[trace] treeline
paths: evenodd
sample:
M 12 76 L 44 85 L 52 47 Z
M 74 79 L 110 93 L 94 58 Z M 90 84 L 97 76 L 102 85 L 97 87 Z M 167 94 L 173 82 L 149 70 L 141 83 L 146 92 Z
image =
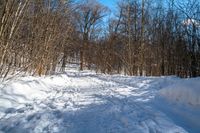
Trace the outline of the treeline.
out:
M 74 1 L 64 0 L 2 0 L 0 4 L 0 76 L 4 78 L 11 74 L 15 74 L 19 72 L 23 72 L 34 75 L 41 75 L 52 74 L 59 68 L 60 71 L 64 71 L 66 64 L 77 62 L 80 66 L 80 70 L 87 69 L 94 69 L 98 72 L 106 73 L 110 74 L 115 73 L 121 73 L 129 75 L 151 76 L 170 75 L 177 75 L 181 77 L 193 77 L 200 76 L 200 2 L 195 0 L 182 1 L 166 0 L 168 1 L 156 0 L 119 0 L 117 6 L 117 11 L 111 13 L 109 9 L 95 0 Z

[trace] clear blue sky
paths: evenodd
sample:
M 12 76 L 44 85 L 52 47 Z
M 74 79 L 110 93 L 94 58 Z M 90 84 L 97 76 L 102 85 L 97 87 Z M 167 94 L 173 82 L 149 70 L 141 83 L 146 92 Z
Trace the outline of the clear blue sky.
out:
M 111 9 L 112 11 L 116 9 L 116 5 L 118 0 L 98 0 L 98 1 Z

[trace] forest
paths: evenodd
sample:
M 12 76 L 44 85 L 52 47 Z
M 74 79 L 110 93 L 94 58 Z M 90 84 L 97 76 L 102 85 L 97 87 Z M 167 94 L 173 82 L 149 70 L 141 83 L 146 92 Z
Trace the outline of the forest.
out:
M 64 71 L 67 64 L 78 64 L 81 70 L 89 69 L 94 70 L 99 73 L 112 74 L 118 74 L 144 76 L 152 76 L 175 75 L 183 78 L 200 76 L 200 1 L 196 0 L 117 0 L 116 10 L 114 12 L 97 0 L 84 0 L 80 1 L 74 0 L 0 0 L 0 77 L 5 79 L 10 75 L 26 74 L 33 75 L 48 75 L 53 74 L 57 71 Z
M 0 133 L 200 133 L 200 19 L 200 0 L 0 0 Z

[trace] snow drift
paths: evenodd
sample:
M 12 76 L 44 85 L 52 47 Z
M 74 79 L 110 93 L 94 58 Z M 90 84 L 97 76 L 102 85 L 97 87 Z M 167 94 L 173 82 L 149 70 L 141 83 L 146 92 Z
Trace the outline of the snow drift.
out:
M 177 80 L 177 82 L 176 83 L 169 86 L 160 90 L 160 96 L 164 97 L 165 98 L 170 101 L 179 103 L 184 104 L 191 105 L 195 106 L 200 107 L 200 78 L 194 78 L 192 79 L 187 79 Z

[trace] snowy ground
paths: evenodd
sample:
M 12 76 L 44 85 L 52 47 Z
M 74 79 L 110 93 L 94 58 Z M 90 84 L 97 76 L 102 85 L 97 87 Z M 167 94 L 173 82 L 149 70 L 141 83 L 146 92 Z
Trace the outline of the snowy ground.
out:
M 187 132 L 196 133 L 200 132 L 200 109 L 200 95 L 199 91 L 200 86 L 199 82 L 200 78 L 192 79 L 193 82 L 188 87 L 192 88 L 194 82 L 196 89 L 194 90 L 196 99 L 191 99 L 192 95 L 187 101 L 184 94 L 178 95 L 180 92 L 174 93 L 172 88 L 182 87 L 178 84 L 185 82 L 185 80 L 174 77 L 132 77 L 116 75 L 111 76 L 107 75 L 97 74 L 89 71 L 79 72 L 75 70 L 67 70 L 65 74 L 58 74 L 53 76 L 43 77 L 25 77 L 0 84 L 0 132 L 11 133 L 25 133 L 29 132 L 38 133 L 183 133 Z

